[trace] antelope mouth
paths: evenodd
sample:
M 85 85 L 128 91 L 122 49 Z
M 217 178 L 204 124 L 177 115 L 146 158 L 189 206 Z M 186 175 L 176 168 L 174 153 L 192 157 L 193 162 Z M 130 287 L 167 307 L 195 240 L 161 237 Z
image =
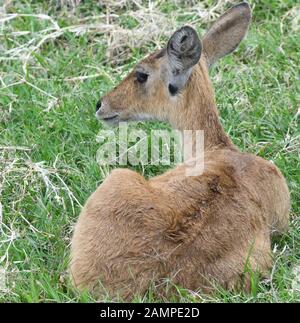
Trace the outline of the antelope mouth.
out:
M 119 121 L 119 114 L 112 114 L 114 115 L 102 116 L 97 116 L 99 120 L 101 120 L 108 124 L 117 124 Z
M 118 124 L 119 120 L 119 119 L 118 115 L 114 115 L 116 116 L 106 117 L 101 119 L 106 123 L 110 125 L 114 125 Z
M 110 121 L 115 119 L 120 115 L 116 114 L 115 115 L 103 117 L 101 119 L 105 121 Z

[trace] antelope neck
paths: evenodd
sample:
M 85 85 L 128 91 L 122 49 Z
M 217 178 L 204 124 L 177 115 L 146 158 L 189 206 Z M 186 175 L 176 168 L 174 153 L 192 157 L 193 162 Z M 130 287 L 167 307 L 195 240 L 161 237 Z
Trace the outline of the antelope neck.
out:
M 230 139 L 224 130 L 220 121 L 218 111 L 215 102 L 215 97 L 212 85 L 208 75 L 208 72 L 204 61 L 200 61 L 200 63 L 195 67 L 188 83 L 185 91 L 182 95 L 184 96 L 183 103 L 179 109 L 182 111 L 177 111 L 176 116 L 170 120 L 171 126 L 181 131 L 188 130 L 204 130 L 204 143 L 205 149 L 218 148 L 222 148 L 235 149 L 235 147 Z

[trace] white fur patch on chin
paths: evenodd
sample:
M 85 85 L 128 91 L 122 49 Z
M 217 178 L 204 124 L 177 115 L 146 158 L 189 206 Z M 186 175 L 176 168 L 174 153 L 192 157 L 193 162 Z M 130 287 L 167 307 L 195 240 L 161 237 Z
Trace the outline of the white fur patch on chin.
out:
M 157 119 L 155 118 L 151 115 L 147 113 L 140 113 L 136 115 L 135 116 L 135 120 L 139 121 L 148 120 L 153 120 Z

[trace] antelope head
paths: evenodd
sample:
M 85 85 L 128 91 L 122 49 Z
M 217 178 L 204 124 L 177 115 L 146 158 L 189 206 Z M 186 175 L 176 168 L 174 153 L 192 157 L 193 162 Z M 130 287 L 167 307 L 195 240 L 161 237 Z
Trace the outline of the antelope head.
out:
M 137 64 L 124 80 L 97 103 L 96 117 L 110 124 L 115 124 L 121 121 L 153 119 L 170 122 L 176 129 L 200 129 L 208 109 L 215 109 L 214 92 L 208 74 L 208 68 L 220 58 L 234 50 L 244 37 L 250 23 L 251 11 L 248 3 L 242 3 L 233 7 L 218 19 L 200 41 L 196 31 L 191 27 L 185 26 L 176 31 L 169 40 L 165 48 L 153 53 Z

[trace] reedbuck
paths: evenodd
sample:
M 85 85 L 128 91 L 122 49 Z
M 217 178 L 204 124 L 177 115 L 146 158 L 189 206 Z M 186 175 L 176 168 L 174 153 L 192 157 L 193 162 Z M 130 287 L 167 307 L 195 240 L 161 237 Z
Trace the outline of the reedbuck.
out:
M 210 292 L 215 284 L 228 289 L 242 288 L 246 290 L 250 289 L 251 273 L 256 272 L 266 276 L 271 265 L 270 239 L 273 233 L 283 233 L 288 227 L 290 199 L 285 179 L 275 165 L 255 155 L 240 152 L 227 136 L 220 123 L 214 97 L 214 91 L 208 75 L 208 68 L 220 58 L 234 50 L 246 34 L 251 18 L 251 10 L 246 2 L 233 7 L 218 19 L 200 41 L 195 30 L 187 26 L 181 28 L 172 35 L 165 48 L 152 54 L 139 63 L 126 78 L 97 104 L 97 118 L 111 124 L 127 120 L 155 119 L 169 122 L 175 129 L 204 130 L 204 172 L 198 176 L 186 176 L 184 163 L 162 175 L 147 180 L 136 172 L 124 169 L 113 170 L 100 187 L 91 195 L 81 213 L 72 238 L 70 271 L 73 282 L 78 288 L 91 290 L 100 297 L 104 290 L 113 296 L 118 295 L 126 299 L 145 292 L 151 283 L 159 287 L 165 278 L 187 289 Z

